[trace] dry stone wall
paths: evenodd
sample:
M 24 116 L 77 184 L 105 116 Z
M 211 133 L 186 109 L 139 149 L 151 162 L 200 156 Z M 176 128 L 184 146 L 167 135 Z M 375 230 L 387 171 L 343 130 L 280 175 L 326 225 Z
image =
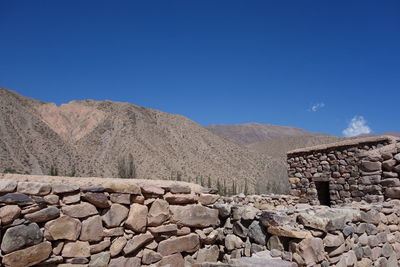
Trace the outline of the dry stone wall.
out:
M 157 186 L 108 181 L 98 185 L 83 185 L 63 183 L 50 183 L 10 180 L 3 177 L 0 181 L 1 262 L 3 266 L 171 266 L 175 267 L 270 266 L 278 267 L 307 266 L 397 266 L 400 255 L 400 234 L 399 229 L 400 199 L 371 204 L 366 203 L 348 207 L 334 208 L 298 203 L 299 198 L 293 196 L 263 195 L 221 197 L 210 190 L 195 191 L 184 185 Z
M 386 199 L 396 198 L 400 198 L 400 183 L 399 179 L 400 171 L 400 144 L 398 139 L 391 137 L 374 137 L 372 138 L 364 138 L 327 145 L 295 150 L 288 153 L 288 169 L 289 181 L 291 185 L 292 195 L 300 197 L 302 202 L 314 204 L 320 204 L 320 202 L 329 202 L 321 204 L 338 205 L 364 200 L 368 202 L 382 202 Z

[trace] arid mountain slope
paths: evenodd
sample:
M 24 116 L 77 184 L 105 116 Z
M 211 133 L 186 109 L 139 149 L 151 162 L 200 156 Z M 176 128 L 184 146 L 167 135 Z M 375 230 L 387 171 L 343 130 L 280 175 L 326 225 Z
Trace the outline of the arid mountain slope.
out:
M 236 143 L 246 145 L 257 142 L 291 136 L 314 136 L 319 134 L 306 131 L 305 130 L 293 127 L 273 125 L 271 124 L 247 123 L 246 124 L 230 125 L 211 125 L 207 127 L 212 132 Z
M 226 184 L 226 187 L 232 187 L 234 180 L 237 191 L 243 190 L 247 182 L 248 191 L 254 193 L 255 185 L 265 182 L 265 166 L 268 159 L 263 155 L 236 144 L 214 134 L 198 124 L 182 116 L 170 114 L 130 104 L 107 101 L 75 101 L 59 106 L 23 97 L 9 90 L 0 89 L 0 172 L 6 169 L 24 173 L 41 174 L 49 174 L 52 168 L 57 170 L 59 175 L 142 178 L 147 179 L 178 179 L 204 183 L 207 187 L 209 179 L 213 186 Z

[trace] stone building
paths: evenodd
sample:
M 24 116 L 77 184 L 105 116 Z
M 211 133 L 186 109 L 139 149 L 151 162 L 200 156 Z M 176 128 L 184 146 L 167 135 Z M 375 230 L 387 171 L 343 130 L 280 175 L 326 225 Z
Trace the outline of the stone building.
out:
M 387 199 L 400 199 L 400 139 L 392 136 L 379 136 L 377 137 L 358 138 L 335 143 L 293 150 L 287 153 L 288 172 L 291 191 L 294 196 L 300 197 L 301 201 L 306 203 L 333 206 L 364 200 L 368 202 L 382 202 Z

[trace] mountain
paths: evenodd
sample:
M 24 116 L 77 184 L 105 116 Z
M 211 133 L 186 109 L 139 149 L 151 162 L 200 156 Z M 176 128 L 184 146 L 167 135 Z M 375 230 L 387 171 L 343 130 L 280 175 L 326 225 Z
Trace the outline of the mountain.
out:
M 270 158 L 218 136 L 200 125 L 182 116 L 163 112 L 126 103 L 87 100 L 71 102 L 60 106 L 24 97 L 12 91 L 0 88 L 0 171 L 37 174 L 52 174 L 76 176 L 120 177 L 154 179 L 172 179 L 196 182 L 214 186 L 236 188 L 236 192 L 243 191 L 246 186 L 249 193 L 261 189 L 256 185 L 265 183 L 265 168 Z
M 221 124 L 211 125 L 206 128 L 216 134 L 239 144 L 246 145 L 253 143 L 274 139 L 291 136 L 310 136 L 321 135 L 315 133 L 309 132 L 298 128 L 286 126 L 281 126 L 269 124 L 249 123 L 244 124 L 232 125 L 223 125 Z

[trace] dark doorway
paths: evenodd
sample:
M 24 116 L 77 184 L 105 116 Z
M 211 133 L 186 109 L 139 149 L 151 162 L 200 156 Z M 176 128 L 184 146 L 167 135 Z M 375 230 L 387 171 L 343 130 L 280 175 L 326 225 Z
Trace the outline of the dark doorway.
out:
M 329 182 L 325 181 L 321 181 L 319 182 L 315 182 L 316 187 L 318 194 L 318 199 L 321 205 L 322 205 L 330 206 L 330 199 L 329 186 Z

